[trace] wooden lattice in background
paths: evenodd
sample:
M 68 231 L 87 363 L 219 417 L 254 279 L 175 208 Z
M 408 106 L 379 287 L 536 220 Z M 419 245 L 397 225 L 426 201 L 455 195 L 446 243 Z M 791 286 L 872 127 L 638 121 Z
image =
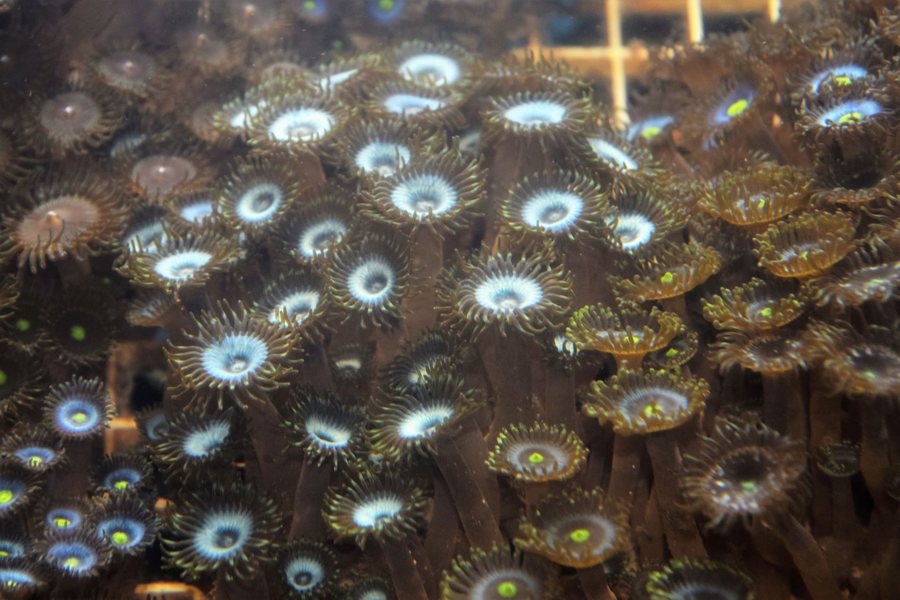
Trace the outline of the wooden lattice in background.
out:
M 784 5 L 799 4 L 792 0 L 595 0 L 598 13 L 605 17 L 607 44 L 594 46 L 546 46 L 537 27 L 530 35 L 528 47 L 518 51 L 546 55 L 564 61 L 578 71 L 586 74 L 608 78 L 610 86 L 611 101 L 615 116 L 621 120 L 626 119 L 627 77 L 642 71 L 649 56 L 647 46 L 639 42 L 624 43 L 623 28 L 623 18 L 630 14 L 669 16 L 675 19 L 683 19 L 687 42 L 700 42 L 704 36 L 704 16 L 754 15 L 767 17 L 773 21 L 778 20 Z

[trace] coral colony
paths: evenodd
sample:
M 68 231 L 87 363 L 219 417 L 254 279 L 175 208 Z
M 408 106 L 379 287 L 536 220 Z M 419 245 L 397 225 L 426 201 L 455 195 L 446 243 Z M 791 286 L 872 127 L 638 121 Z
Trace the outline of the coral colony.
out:
M 658 49 L 633 89 L 627 128 L 612 116 L 604 86 L 544 57 L 510 58 L 509 50 L 553 2 L 251 0 L 122 2 L 0 1 L 0 269 L 0 594 L 3 598 L 456 600 L 461 599 L 891 599 L 900 595 L 900 319 L 894 292 L 900 282 L 900 13 L 879 0 L 834 0 L 695 45 Z

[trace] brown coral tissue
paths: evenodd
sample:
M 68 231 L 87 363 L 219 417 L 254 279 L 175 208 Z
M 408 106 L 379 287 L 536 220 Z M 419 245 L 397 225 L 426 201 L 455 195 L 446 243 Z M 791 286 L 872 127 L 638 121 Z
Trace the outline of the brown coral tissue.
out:
M 900 597 L 900 302 L 900 9 L 890 0 L 758 1 L 418 0 L 0 0 L 0 600 L 158 600 L 892 600 Z M 682 27 L 684 3 L 706 11 Z

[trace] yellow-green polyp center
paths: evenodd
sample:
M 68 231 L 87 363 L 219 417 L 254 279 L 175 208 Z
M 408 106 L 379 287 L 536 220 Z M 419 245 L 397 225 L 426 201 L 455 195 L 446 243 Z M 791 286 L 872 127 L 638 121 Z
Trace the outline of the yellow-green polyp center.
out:
M 590 531 L 585 528 L 579 528 L 572 531 L 569 535 L 570 540 L 576 543 L 580 544 L 585 542 L 589 540 L 591 536 Z
M 514 582 L 510 581 L 503 581 L 497 585 L 497 592 L 500 597 L 505 598 L 513 598 L 517 595 L 518 591 L 518 587 Z
M 15 325 L 16 329 L 20 332 L 28 332 L 31 328 L 31 323 L 29 320 L 22 318 L 16 320 Z
M 0 386 L 6 385 L 8 381 L 8 376 L 4 370 L 0 369 Z
M 122 491 L 126 490 L 129 486 L 129 482 L 126 480 L 119 480 L 119 481 L 114 482 L 113 487 L 115 490 Z
M 80 342 L 84 341 L 87 337 L 87 332 L 84 326 L 79 325 L 75 325 L 70 328 L 70 337 L 74 340 Z
M 863 117 L 862 113 L 857 111 L 853 111 L 844 114 L 839 118 L 837 122 L 841 125 L 858 123 L 862 121 Z
M 80 425 L 85 423 L 88 419 L 88 415 L 83 412 L 75 412 L 71 417 L 71 421 L 76 424 Z
M 67 557 L 63 563 L 66 568 L 72 569 L 76 569 L 80 567 L 81 561 L 76 557 Z
M 8 504 L 13 501 L 15 495 L 12 490 L 6 489 L 0 489 L 0 505 L 4 505 Z
M 726 114 L 730 117 L 733 118 L 738 116 L 745 112 L 749 106 L 749 100 L 741 98 L 737 100 L 728 106 L 726 110 Z
M 533 464 L 540 464 L 545 461 L 545 457 L 542 453 L 538 452 L 533 452 L 528 455 L 528 461 Z
M 111 535 L 111 539 L 114 544 L 120 546 L 128 544 L 130 539 L 128 534 L 122 531 L 116 531 Z
M 379 6 L 381 10 L 388 11 L 392 10 L 394 8 L 395 4 L 394 0 L 379 0 Z

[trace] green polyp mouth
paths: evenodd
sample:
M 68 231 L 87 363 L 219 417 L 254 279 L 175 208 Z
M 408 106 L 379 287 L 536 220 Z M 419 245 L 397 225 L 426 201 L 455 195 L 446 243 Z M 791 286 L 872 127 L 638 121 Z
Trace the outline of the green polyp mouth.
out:
M 845 75 L 834 76 L 833 81 L 834 83 L 840 86 L 846 86 L 851 84 L 852 80 L 851 78 Z
M 129 543 L 130 539 L 127 533 L 120 531 L 116 531 L 111 535 L 111 540 L 115 545 L 120 546 L 125 545 Z
M 736 117 L 744 113 L 748 109 L 750 102 L 746 99 L 741 98 L 737 100 L 729 105 L 726 110 L 727 115 L 732 118 Z
M 379 0 L 378 6 L 381 10 L 386 11 L 394 10 L 395 4 L 394 0 Z
M 74 340 L 79 342 L 83 342 L 87 337 L 87 333 L 85 327 L 80 325 L 73 325 L 70 330 L 70 337 Z
M 757 491 L 758 487 L 757 483 L 753 481 L 740 481 L 740 487 L 743 491 L 748 492 L 753 492 Z
M 0 386 L 6 385 L 8 381 L 8 376 L 7 374 L 4 370 L 0 369 Z
M 544 455 L 538 452 L 532 452 L 528 457 L 528 461 L 533 464 L 539 464 L 543 463 L 545 459 Z
M 28 332 L 31 328 L 31 323 L 28 319 L 20 318 L 15 321 L 15 326 L 18 331 L 23 333 Z
M 590 531 L 584 528 L 580 528 L 573 531 L 569 534 L 570 541 L 581 544 L 589 540 L 591 536 Z
M 11 503 L 14 499 L 15 495 L 12 490 L 6 489 L 2 489 L 0 492 L 0 505 L 7 505 Z
M 66 568 L 71 569 L 78 569 L 81 565 L 81 561 L 76 557 L 69 557 L 64 560 L 63 564 Z
M 767 307 L 760 310 L 759 313 L 760 316 L 767 319 L 772 317 L 774 312 L 772 308 L 771 307 Z
M 88 419 L 88 415 L 83 412 L 75 412 L 71 417 L 71 421 L 76 424 L 80 425 L 86 423 Z
M 113 485 L 113 488 L 118 491 L 122 491 L 126 490 L 129 486 L 129 482 L 125 480 L 118 480 L 120 481 L 116 481 Z
M 670 348 L 665 352 L 665 356 L 669 358 L 672 358 L 678 355 L 678 350 L 675 348 Z
M 649 140 L 657 136 L 661 133 L 662 129 L 659 127 L 652 126 L 646 128 L 641 132 L 641 136 L 646 140 Z
M 68 528 L 72 526 L 72 520 L 60 517 L 53 519 L 53 525 L 59 528 Z
M 664 413 L 660 406 L 656 403 L 650 403 L 644 407 L 643 411 L 644 417 L 650 417 L 658 415 Z
M 44 461 L 42 457 L 38 456 L 32 456 L 27 459 L 27 464 L 32 467 L 38 467 L 42 465 Z
M 513 598 L 517 595 L 518 591 L 517 585 L 513 582 L 509 581 L 505 581 L 500 583 L 499 583 L 496 589 L 499 596 L 503 598 Z
M 660 282 L 667 285 L 673 283 L 675 277 L 673 272 L 669 271 L 663 274 L 660 278 Z
M 861 122 L 864 118 L 863 114 L 857 111 L 854 111 L 843 114 L 836 122 L 840 125 L 856 124 Z
M 305 10 L 309 11 L 313 11 L 316 7 L 315 1 L 313 0 L 306 0 L 303 5 Z

